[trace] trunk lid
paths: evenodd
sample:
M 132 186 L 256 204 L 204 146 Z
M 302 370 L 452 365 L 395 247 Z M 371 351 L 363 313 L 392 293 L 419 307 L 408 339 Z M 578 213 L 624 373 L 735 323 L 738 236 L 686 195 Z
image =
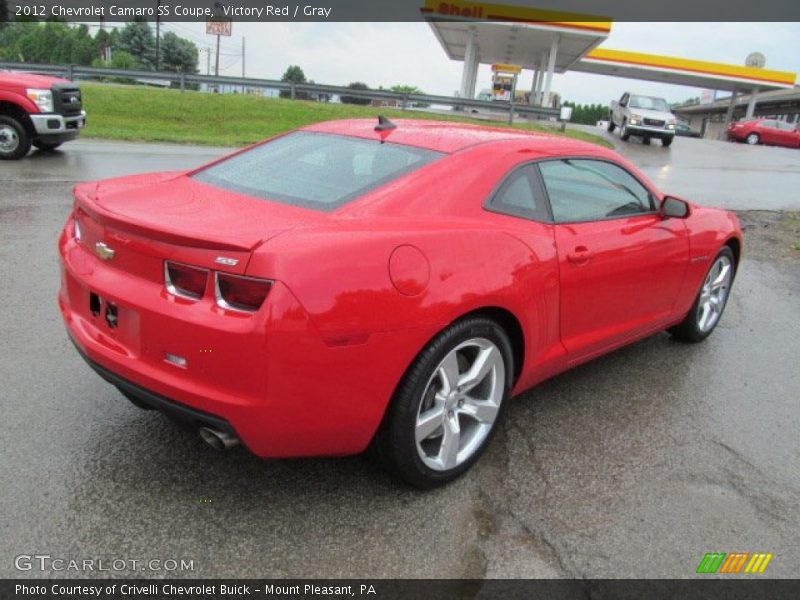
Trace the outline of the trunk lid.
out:
M 195 181 L 182 172 L 171 172 L 121 178 L 76 186 L 77 215 L 84 244 L 100 256 L 99 244 L 104 244 L 113 251 L 113 257 L 105 259 L 109 267 L 118 268 L 152 281 L 163 281 L 163 260 L 168 260 L 231 273 L 243 274 L 253 250 L 269 239 L 285 231 L 325 217 L 323 213 L 253 198 L 217 188 Z

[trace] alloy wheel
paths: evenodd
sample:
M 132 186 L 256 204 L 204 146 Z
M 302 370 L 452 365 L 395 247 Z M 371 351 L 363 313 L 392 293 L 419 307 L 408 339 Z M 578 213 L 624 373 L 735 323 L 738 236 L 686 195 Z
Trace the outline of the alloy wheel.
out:
M 493 342 L 484 338 L 473 338 L 460 344 L 450 351 L 439 364 L 428 382 L 418 409 L 415 427 L 415 440 L 419 457 L 428 468 L 437 471 L 447 471 L 461 465 L 477 452 L 491 431 L 497 417 L 504 394 L 506 376 L 503 354 Z
M 704 333 L 710 331 L 715 326 L 721 315 L 726 303 L 733 273 L 732 262 L 728 256 L 721 255 L 716 260 L 709 271 L 703 285 L 697 307 L 697 327 Z

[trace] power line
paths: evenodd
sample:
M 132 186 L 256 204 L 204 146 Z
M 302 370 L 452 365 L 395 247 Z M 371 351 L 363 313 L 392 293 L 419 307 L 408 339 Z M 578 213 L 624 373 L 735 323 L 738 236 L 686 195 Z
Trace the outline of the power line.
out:
M 236 64 L 240 62 L 241 58 L 242 57 L 238 56 L 228 63 L 220 67 L 220 71 L 223 71 L 230 68 Z

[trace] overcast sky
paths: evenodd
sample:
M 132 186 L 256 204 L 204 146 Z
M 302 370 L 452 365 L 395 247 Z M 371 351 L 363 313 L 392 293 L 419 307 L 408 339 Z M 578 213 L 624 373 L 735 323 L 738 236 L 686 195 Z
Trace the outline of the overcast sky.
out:
M 288 65 L 297 64 L 303 69 L 307 78 L 319 83 L 345 85 L 355 80 L 363 81 L 371 87 L 405 84 L 416 85 L 427 93 L 452 95 L 460 86 L 462 62 L 449 60 L 428 25 L 424 23 L 234 23 L 232 38 L 222 38 L 221 75 L 241 75 L 241 55 L 242 37 L 246 38 L 246 76 L 279 79 Z M 800 72 L 800 23 L 636 23 L 614 22 L 610 36 L 601 47 L 739 64 L 743 64 L 747 53 L 758 51 L 767 56 L 767 68 Z M 606 103 L 628 89 L 661 95 L 671 102 L 699 95 L 699 89 L 579 73 L 567 73 L 554 76 L 553 88 L 563 99 L 583 103 Z M 199 47 L 212 46 L 212 74 L 214 37 L 206 36 L 203 23 L 165 23 L 161 27 L 193 40 Z M 477 89 L 489 88 L 491 75 L 488 65 L 482 65 L 478 77 Z M 521 75 L 520 89 L 531 89 L 531 73 L 526 71 Z M 206 70 L 206 54 L 201 52 L 201 73 Z

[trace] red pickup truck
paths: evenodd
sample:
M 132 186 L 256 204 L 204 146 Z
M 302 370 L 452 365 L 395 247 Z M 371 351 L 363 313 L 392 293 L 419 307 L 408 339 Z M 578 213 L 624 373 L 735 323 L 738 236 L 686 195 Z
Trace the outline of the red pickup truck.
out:
M 18 72 L 0 71 L 0 160 L 18 159 L 25 156 L 32 145 L 41 150 L 51 150 L 77 137 L 80 129 L 86 124 L 86 114 L 82 106 L 81 91 L 75 83 L 62 78 Z

